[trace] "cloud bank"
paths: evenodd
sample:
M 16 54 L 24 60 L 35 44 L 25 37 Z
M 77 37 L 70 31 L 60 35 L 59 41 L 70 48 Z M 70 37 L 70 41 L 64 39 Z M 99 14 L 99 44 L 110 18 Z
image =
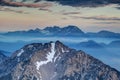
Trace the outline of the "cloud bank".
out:
M 76 7 L 82 6 L 83 7 L 92 7 L 105 6 L 111 4 L 116 4 L 120 5 L 120 0 L 45 0 L 44 1 L 55 2 L 56 2 L 62 5 L 66 5 Z M 22 6 L 31 7 L 41 7 L 41 6 L 38 2 L 42 1 L 44 0 L 40 0 L 33 0 L 31 4 L 25 3 L 30 0 L 24 0 L 20 2 L 13 0 L 0 0 L 0 5 L 17 6 L 16 7 Z M 48 5 L 50 4 L 45 4 Z
M 101 16 L 94 16 L 88 17 L 82 16 L 84 17 L 76 16 L 70 16 L 73 18 L 77 18 L 75 19 L 79 18 L 86 19 L 90 20 L 89 19 L 96 20 L 109 21 L 113 21 L 111 20 L 116 21 L 120 21 L 120 18 L 118 17 L 113 17 Z

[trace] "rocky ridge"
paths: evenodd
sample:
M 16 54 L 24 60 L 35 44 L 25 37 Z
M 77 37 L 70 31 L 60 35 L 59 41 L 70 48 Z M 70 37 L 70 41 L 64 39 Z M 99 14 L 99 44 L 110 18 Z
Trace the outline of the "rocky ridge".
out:
M 60 42 L 58 41 L 54 42 L 52 42 L 43 44 L 41 43 L 37 43 L 29 44 L 20 49 L 13 53 L 13 55 L 8 59 L 4 62 L 0 64 L 0 80 L 120 80 L 120 72 L 114 69 L 107 65 L 95 58 L 91 56 L 80 50 L 71 49 Z

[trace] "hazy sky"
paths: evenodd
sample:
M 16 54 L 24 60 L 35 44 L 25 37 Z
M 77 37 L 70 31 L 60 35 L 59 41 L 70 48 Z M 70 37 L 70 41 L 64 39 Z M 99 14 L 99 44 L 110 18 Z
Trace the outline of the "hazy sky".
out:
M 4 6 L 0 6 L 0 31 L 9 31 L 20 30 L 24 30 L 33 29 L 38 27 L 39 28 L 43 28 L 47 26 L 53 26 L 55 25 L 63 27 L 69 25 L 76 25 L 81 29 L 84 31 L 88 32 L 93 31 L 99 31 L 105 29 L 103 30 L 108 30 L 116 32 L 120 32 L 120 6 L 116 4 L 112 4 L 96 7 L 88 7 L 78 6 L 64 5 L 53 2 L 49 2 L 43 1 L 36 4 L 36 5 L 32 5 L 32 7 L 20 6 L 21 7 Z M 24 3 L 27 4 L 32 4 L 30 3 Z M 35 6 L 37 5 L 37 7 L 33 7 L 34 6 Z

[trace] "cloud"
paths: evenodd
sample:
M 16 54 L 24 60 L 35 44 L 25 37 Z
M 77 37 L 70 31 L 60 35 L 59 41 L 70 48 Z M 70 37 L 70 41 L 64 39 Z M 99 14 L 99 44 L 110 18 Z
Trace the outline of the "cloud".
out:
M 113 4 L 120 4 L 120 0 L 46 0 L 49 1 L 55 1 L 63 5 L 75 6 L 75 7 L 79 6 L 88 7 L 94 7 L 106 5 Z
M 16 10 L 9 8 L 1 7 L 0 5 L 0 11 L 4 11 L 11 12 L 19 13 L 22 14 L 20 13 L 24 14 L 28 14 L 28 12 L 25 12 L 21 10 Z
M 47 8 L 40 8 L 39 10 L 50 12 L 54 12 L 53 11 Z
M 95 24 L 120 24 L 119 22 L 95 22 Z
M 120 4 L 120 0 L 45 0 L 44 1 L 55 2 L 56 2 L 60 4 L 65 5 L 76 7 L 82 6 L 83 7 L 92 7 L 105 6 L 111 4 Z M 33 0 L 33 3 L 29 4 L 23 2 L 27 2 L 26 1 L 20 2 L 16 2 L 12 0 L 1 0 L 0 3 L 2 5 L 15 6 L 19 6 L 34 7 L 41 7 L 40 2 L 41 1 L 43 1 L 43 0 Z M 45 6 L 49 6 L 51 4 L 45 4 Z
M 119 9 L 120 9 L 120 6 L 114 8 Z
M 75 19 L 79 18 L 86 19 L 99 20 L 110 21 L 114 20 L 112 21 L 120 21 L 120 18 L 118 17 L 112 17 L 102 16 L 98 16 L 86 17 L 74 16 L 70 16 L 73 18 L 77 18 Z
M 68 20 L 68 18 L 64 17 L 60 19 L 64 20 Z
M 88 19 L 101 20 L 115 20 L 120 21 L 120 18 L 114 17 L 80 17 L 84 19 Z
M 49 2 L 39 3 L 33 3 L 35 2 L 31 3 L 20 2 L 8 0 L 1 0 L 0 2 L 0 6 L 1 5 L 5 6 L 3 5 L 8 6 L 21 7 L 27 7 L 40 8 L 51 7 L 53 4 Z
M 64 12 L 61 14 L 66 15 L 71 15 L 78 14 L 82 14 L 79 12 Z

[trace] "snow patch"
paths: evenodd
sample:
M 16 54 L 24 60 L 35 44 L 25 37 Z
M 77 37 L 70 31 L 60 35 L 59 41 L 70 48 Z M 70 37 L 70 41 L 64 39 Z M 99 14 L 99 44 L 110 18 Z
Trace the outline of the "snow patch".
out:
M 69 50 L 64 50 L 62 47 L 62 53 L 69 52 Z
M 24 51 L 22 48 L 19 53 L 17 55 L 18 57 L 21 56 L 21 55 Z
M 19 80 L 20 76 L 17 77 L 18 79 Z
M 48 53 L 46 58 L 48 59 L 46 61 L 42 61 L 38 62 L 37 60 L 36 64 L 37 70 L 39 70 L 40 66 L 41 66 L 48 63 L 48 62 L 52 62 L 53 59 L 55 54 L 55 43 L 51 43 L 51 51 Z
M 60 55 L 60 51 L 59 53 L 54 59 L 54 63 Z
M 62 53 L 64 53 L 65 52 L 63 48 L 62 49 Z
M 28 48 L 30 48 L 35 47 L 33 45 L 29 45 Z
M 17 61 L 20 62 L 20 58 L 18 58 Z
M 40 72 L 38 70 L 37 72 L 39 75 L 40 79 L 38 77 L 37 80 L 43 80 L 42 79 L 42 77 Z
M 58 57 L 58 56 L 54 58 L 54 63 Z
M 49 33 L 51 32 L 45 30 L 41 30 L 42 33 L 47 35 L 51 35 L 53 33 Z
M 59 53 L 54 59 L 54 63 L 58 58 L 58 61 L 61 57 L 60 56 L 60 51 L 57 53 Z M 69 50 L 64 50 L 64 48 L 61 48 L 61 51 L 62 53 L 69 52 Z

